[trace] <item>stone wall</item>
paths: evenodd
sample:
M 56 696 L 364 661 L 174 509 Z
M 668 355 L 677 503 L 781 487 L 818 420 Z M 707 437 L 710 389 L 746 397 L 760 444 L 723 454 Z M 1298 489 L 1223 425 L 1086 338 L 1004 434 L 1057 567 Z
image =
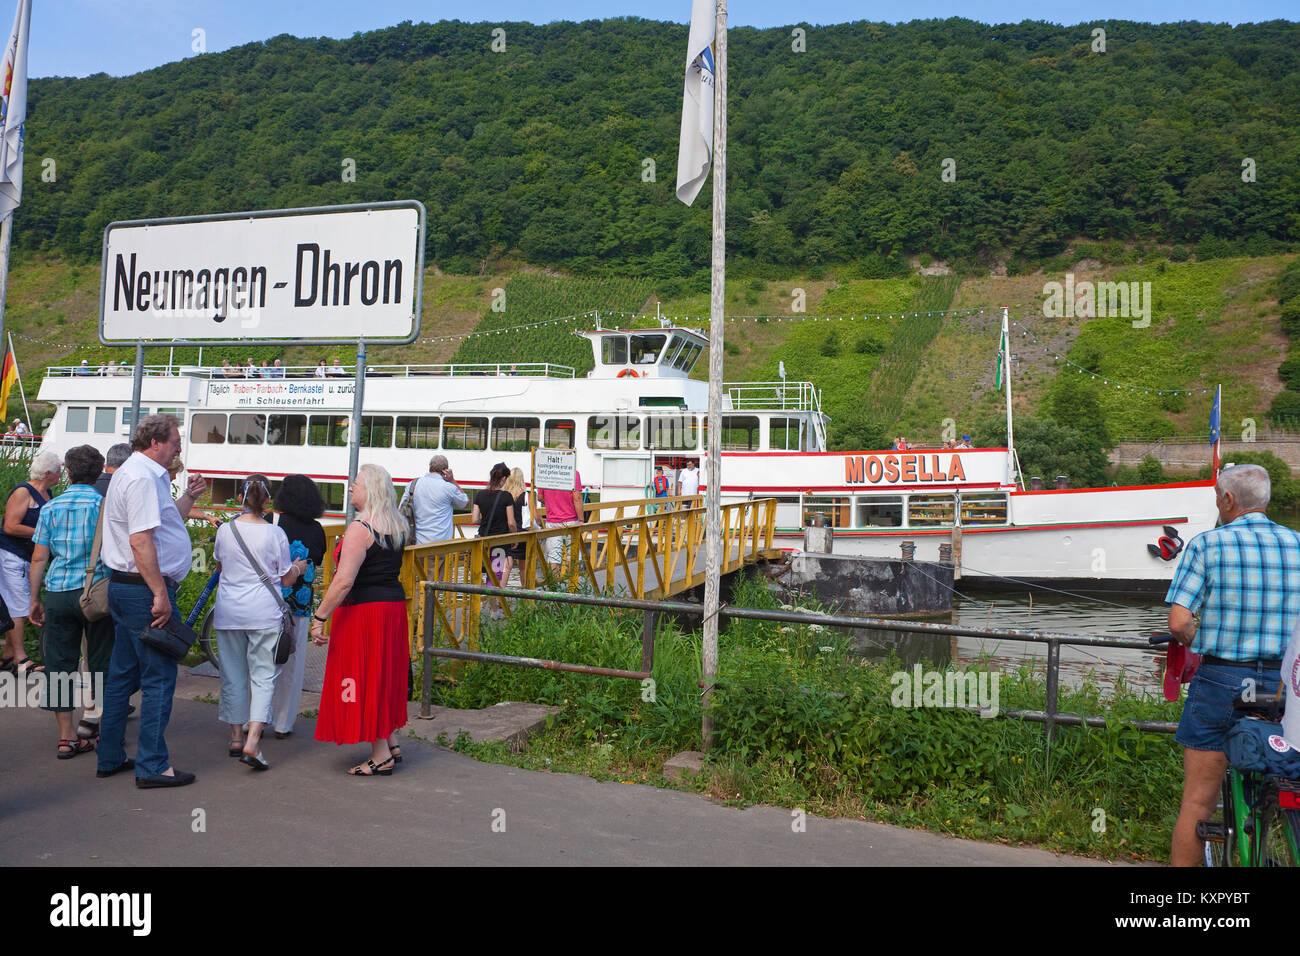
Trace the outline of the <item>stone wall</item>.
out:
M 1167 469 L 1192 470 L 1211 463 L 1212 448 L 1209 442 L 1175 441 L 1155 441 L 1151 442 L 1122 442 L 1110 454 L 1111 464 L 1138 465 L 1145 455 L 1151 454 Z M 1221 458 L 1223 462 L 1232 462 L 1234 452 L 1271 452 L 1285 462 L 1294 470 L 1300 468 L 1300 439 L 1267 439 L 1249 442 L 1225 440 L 1221 442 Z

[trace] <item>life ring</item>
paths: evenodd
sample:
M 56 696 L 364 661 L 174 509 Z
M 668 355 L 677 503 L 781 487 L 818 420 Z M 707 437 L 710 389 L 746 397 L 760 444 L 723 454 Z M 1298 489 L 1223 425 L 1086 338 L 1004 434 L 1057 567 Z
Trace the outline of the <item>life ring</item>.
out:
M 639 377 L 639 373 L 634 368 L 625 368 L 619 372 L 617 378 L 629 377 L 629 376 L 634 378 Z

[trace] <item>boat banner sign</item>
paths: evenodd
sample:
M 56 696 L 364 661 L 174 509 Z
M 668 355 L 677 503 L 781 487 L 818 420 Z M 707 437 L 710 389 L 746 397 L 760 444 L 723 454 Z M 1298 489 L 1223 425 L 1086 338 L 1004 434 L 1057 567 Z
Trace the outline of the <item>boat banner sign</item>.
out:
M 533 472 L 533 484 L 536 489 L 571 491 L 575 488 L 576 461 L 576 451 L 570 450 L 536 448 L 534 452 Z
M 351 381 L 330 382 L 322 380 L 261 382 L 257 381 L 218 381 L 209 382 L 207 389 L 207 406 L 212 408 L 235 407 L 270 408 L 278 410 L 288 408 L 314 408 L 351 410 L 354 404 L 355 384 Z
M 101 289 L 100 338 L 105 344 L 246 341 L 317 343 L 362 339 L 378 344 L 411 342 L 420 330 L 425 210 L 418 201 L 111 223 L 105 231 Z

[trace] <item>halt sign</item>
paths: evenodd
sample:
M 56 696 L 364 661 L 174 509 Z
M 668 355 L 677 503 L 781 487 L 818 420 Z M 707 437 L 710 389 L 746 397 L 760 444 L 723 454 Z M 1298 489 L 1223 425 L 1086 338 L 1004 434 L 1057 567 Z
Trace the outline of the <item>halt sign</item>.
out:
M 576 477 L 576 452 L 570 449 L 548 449 L 539 447 L 534 449 L 533 470 L 533 487 L 538 490 L 547 490 L 574 491 Z
M 420 333 L 425 211 L 419 201 L 400 202 L 240 213 L 225 215 L 111 223 L 105 230 L 101 287 L 100 340 L 105 344 L 136 342 L 175 344 L 238 340 L 321 343 L 363 339 L 375 343 L 409 343 Z

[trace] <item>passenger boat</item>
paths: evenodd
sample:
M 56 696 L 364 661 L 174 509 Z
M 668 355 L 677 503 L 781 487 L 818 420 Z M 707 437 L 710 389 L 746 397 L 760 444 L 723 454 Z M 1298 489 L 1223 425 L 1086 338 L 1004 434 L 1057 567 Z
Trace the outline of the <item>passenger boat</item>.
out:
M 198 367 L 146 367 L 142 385 L 141 414 L 167 412 L 182 420 L 184 465 L 211 481 L 214 502 L 233 501 L 239 478 L 258 471 L 275 481 L 290 473 L 306 473 L 318 482 L 331 513 L 344 510 L 351 429 L 360 427 L 361 461 L 382 464 L 400 485 L 424 473 L 435 451 L 447 455 L 458 482 L 469 491 L 484 485 L 493 462 L 529 470 L 531 447 L 573 448 L 587 492 L 608 501 L 649 497 L 656 464 L 671 476 L 690 459 L 706 463 L 707 383 L 689 378 L 708 338 L 692 328 L 581 331 L 593 348 L 594 370 L 580 378 L 571 367 L 550 364 L 384 365 L 367 368 L 362 419 L 352 422 L 356 380 L 350 368 L 306 368 L 251 370 Z M 1182 542 L 1215 525 L 1213 481 L 1131 487 L 1025 490 L 1012 448 L 829 452 L 819 392 L 812 383 L 780 381 L 723 385 L 721 492 L 723 502 L 765 497 L 777 498 L 777 542 L 786 549 L 799 549 L 811 514 L 822 514 L 834 530 L 836 553 L 938 560 L 945 544 L 964 578 L 991 584 L 1154 590 L 1169 580 Z M 44 442 L 58 451 L 86 442 L 105 449 L 129 435 L 132 377 L 91 375 L 85 367 L 51 367 L 38 395 L 56 411 L 44 428 Z

